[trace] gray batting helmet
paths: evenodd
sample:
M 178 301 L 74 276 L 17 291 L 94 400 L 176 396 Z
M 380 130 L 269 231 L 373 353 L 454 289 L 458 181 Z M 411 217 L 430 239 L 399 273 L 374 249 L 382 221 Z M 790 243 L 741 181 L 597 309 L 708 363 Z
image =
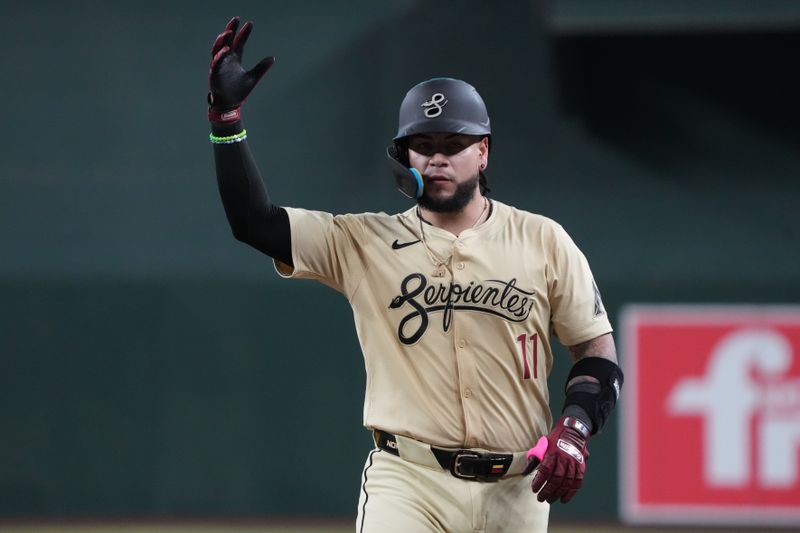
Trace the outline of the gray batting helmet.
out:
M 434 78 L 418 84 L 408 91 L 400 107 L 398 132 L 394 139 L 396 141 L 414 134 L 444 132 L 471 135 L 491 135 L 490 121 L 485 104 L 476 89 L 471 85 L 463 81 L 451 78 Z

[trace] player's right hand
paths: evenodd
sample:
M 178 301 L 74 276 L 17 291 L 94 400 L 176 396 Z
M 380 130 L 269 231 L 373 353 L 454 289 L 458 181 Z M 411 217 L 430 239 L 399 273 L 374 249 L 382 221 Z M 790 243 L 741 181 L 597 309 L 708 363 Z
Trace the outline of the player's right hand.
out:
M 254 67 L 248 71 L 243 68 L 242 63 L 243 50 L 253 26 L 251 21 L 246 22 L 238 31 L 240 17 L 233 17 L 213 43 L 211 50 L 211 60 L 209 72 L 209 120 L 216 122 L 232 122 L 239 119 L 239 109 L 255 86 L 275 61 L 274 57 L 270 56 L 263 59 Z

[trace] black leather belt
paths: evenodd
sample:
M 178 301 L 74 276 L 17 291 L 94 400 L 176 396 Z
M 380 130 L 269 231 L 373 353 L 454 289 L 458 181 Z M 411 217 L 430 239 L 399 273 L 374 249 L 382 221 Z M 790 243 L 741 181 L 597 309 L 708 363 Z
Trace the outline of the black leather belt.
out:
M 436 460 L 443 469 L 450 472 L 454 476 L 461 479 L 476 481 L 496 481 L 504 476 L 508 471 L 513 459 L 513 454 L 498 454 L 468 449 L 446 449 L 429 446 Z M 378 430 L 374 431 L 377 446 L 383 450 L 399 457 L 400 455 L 397 439 L 394 435 Z

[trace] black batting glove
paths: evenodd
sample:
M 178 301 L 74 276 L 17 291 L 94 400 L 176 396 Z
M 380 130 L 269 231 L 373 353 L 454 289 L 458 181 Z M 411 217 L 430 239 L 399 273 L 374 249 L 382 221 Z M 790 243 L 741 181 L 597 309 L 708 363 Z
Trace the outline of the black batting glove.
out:
M 274 57 L 270 56 L 263 59 L 248 72 L 241 65 L 244 47 L 254 24 L 249 20 L 237 31 L 239 24 L 239 17 L 234 17 L 229 21 L 224 30 L 215 40 L 211 49 L 211 60 L 209 72 L 209 85 L 210 91 L 208 95 L 209 111 L 209 121 L 226 123 L 233 122 L 240 119 L 240 108 L 255 86 L 275 61 Z

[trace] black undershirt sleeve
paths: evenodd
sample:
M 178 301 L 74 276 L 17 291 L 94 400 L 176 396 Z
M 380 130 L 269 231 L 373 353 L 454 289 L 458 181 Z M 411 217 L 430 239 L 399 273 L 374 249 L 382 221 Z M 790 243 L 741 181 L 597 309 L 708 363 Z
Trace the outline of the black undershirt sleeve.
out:
M 291 236 L 289 218 L 285 209 L 271 203 L 260 173 L 246 140 L 229 144 L 214 144 L 214 155 L 218 187 L 229 223 L 235 238 L 284 263 L 293 267 L 291 252 Z M 213 135 L 221 137 L 233 135 L 244 130 L 241 121 L 229 124 L 211 123 Z

